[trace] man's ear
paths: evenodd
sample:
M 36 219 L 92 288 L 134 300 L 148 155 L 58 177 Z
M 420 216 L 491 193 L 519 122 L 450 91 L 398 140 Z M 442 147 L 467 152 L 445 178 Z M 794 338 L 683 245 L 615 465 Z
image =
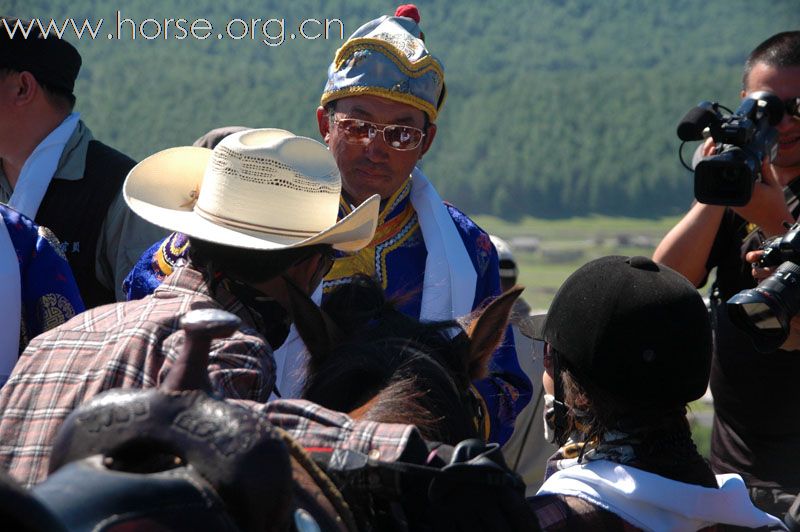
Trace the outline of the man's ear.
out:
M 14 104 L 22 106 L 31 103 L 35 98 L 41 89 L 41 88 L 35 77 L 30 72 L 24 71 L 18 74 L 16 78 L 16 83 L 14 86 Z
M 329 115 L 325 108 L 320 106 L 316 110 L 319 131 L 325 143 L 329 145 L 330 133 L 330 124 Z
M 420 153 L 420 160 L 431 146 L 436 135 L 437 127 L 435 123 L 430 123 L 428 126 L 424 139 L 423 137 L 422 149 Z

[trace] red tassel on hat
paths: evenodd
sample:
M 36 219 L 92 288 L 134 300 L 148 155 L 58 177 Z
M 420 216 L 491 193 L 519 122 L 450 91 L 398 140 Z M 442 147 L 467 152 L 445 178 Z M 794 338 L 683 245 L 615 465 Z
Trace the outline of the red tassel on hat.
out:
M 420 23 L 420 16 L 418 8 L 413 4 L 405 4 L 398 7 L 395 12 L 395 16 L 401 17 L 405 17 L 409 18 L 413 20 L 418 24 Z

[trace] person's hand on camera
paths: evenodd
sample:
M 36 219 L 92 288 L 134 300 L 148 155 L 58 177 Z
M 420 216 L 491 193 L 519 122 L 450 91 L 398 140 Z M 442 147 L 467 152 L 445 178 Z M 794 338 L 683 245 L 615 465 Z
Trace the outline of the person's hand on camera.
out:
M 734 211 L 748 221 L 759 226 L 767 236 L 773 236 L 783 234 L 786 230 L 784 222 L 792 223 L 793 220 L 786 205 L 783 189 L 769 161 L 765 160 L 762 165 L 762 178 L 754 184 L 751 200 L 747 205 L 740 207 L 733 207 Z M 703 147 L 703 156 L 713 155 L 714 143 L 712 139 L 708 139 Z
M 751 264 L 752 268 L 752 275 L 759 283 L 774 273 L 777 268 L 769 267 L 761 267 L 757 264 L 764 252 L 762 249 L 748 252 L 745 256 L 745 260 Z M 788 351 L 800 350 L 800 315 L 792 318 L 790 322 L 790 330 L 786 341 L 779 348 Z
M 757 264 L 764 253 L 764 250 L 755 250 L 745 253 L 745 260 L 751 264 L 751 272 L 756 281 L 760 282 L 773 274 L 776 268 L 770 267 L 762 267 Z
M 800 315 L 796 315 L 791 320 L 789 334 L 786 341 L 779 348 L 786 351 L 793 351 L 800 350 Z

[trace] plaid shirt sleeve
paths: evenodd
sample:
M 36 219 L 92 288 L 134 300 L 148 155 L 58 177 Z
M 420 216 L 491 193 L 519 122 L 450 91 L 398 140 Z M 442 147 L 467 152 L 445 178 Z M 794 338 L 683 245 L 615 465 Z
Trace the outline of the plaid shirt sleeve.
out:
M 345 414 L 329 410 L 305 400 L 275 400 L 265 404 L 251 406 L 264 413 L 272 424 L 286 431 L 309 452 L 317 451 L 352 450 L 385 461 L 398 461 L 411 440 L 422 439 L 414 425 L 394 424 L 360 420 L 354 420 Z

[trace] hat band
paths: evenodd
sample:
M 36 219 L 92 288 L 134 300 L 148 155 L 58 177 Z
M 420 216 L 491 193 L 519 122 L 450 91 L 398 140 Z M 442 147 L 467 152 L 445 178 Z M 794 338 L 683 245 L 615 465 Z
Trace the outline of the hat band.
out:
M 196 204 L 193 210 L 200 216 L 214 223 L 247 230 L 291 237 L 311 237 L 320 233 L 317 231 L 310 231 L 294 230 L 250 223 L 218 216 L 203 210 L 200 206 Z
M 420 97 L 412 94 L 395 91 L 381 87 L 369 86 L 360 86 L 356 85 L 330 91 L 323 93 L 320 105 L 324 107 L 328 102 L 339 99 L 351 96 L 372 95 L 388 99 L 409 105 L 427 113 L 432 123 L 436 120 L 438 113 L 437 107 Z

